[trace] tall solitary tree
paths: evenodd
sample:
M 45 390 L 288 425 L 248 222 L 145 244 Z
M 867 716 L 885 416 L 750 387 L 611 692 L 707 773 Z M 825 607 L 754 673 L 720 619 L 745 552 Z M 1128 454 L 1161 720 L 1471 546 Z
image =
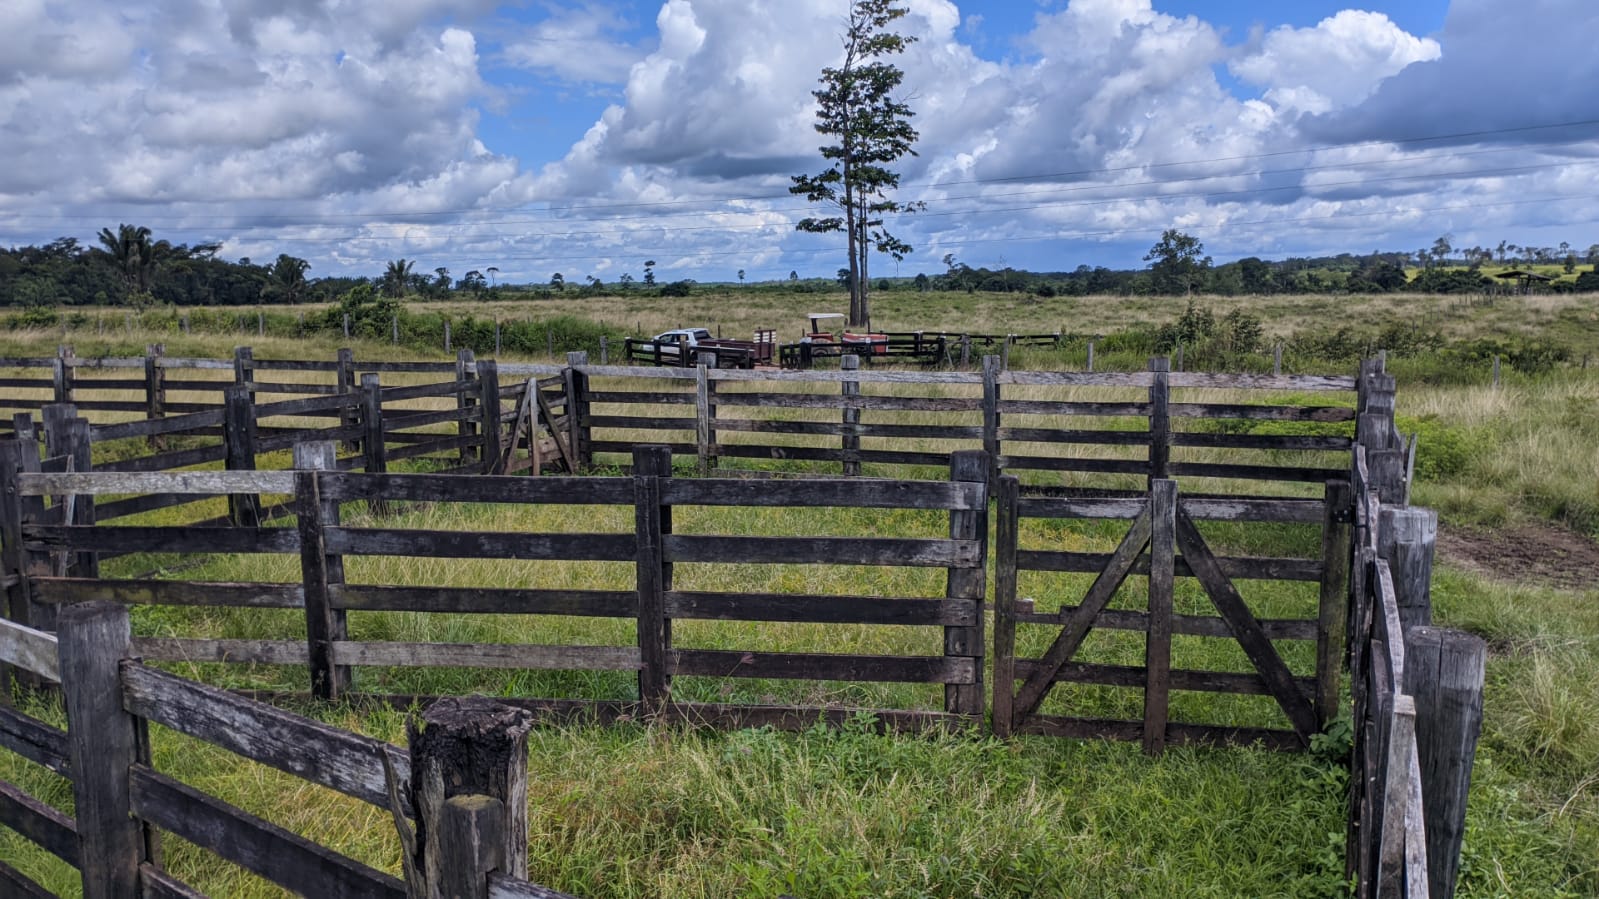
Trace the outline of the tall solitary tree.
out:
M 850 325 L 869 326 L 869 258 L 872 248 L 900 260 L 913 248 L 887 231 L 884 217 L 889 214 L 914 212 L 924 207 L 921 202 L 901 203 L 891 197 L 899 182 L 899 175 L 887 167 L 907 154 L 916 155 L 912 148 L 919 135 L 909 122 L 914 114 L 907 104 L 893 96 L 903 80 L 903 72 L 884 58 L 901 53 L 915 39 L 889 31 L 889 26 L 908 12 L 889 0 L 853 0 L 843 36 L 843 63 L 822 69 L 820 89 L 812 92 L 819 106 L 814 130 L 835 140 L 819 149 L 828 166 L 818 174 L 792 177 L 791 193 L 803 195 L 811 202 L 833 206 L 839 214 L 800 220 L 798 230 L 819 233 L 844 231 L 849 254 Z
M 1211 258 L 1200 258 L 1204 247 L 1198 239 L 1175 229 L 1168 229 L 1143 259 L 1152 263 L 1150 269 L 1154 288 L 1158 293 L 1190 295 L 1197 276 L 1211 265 Z

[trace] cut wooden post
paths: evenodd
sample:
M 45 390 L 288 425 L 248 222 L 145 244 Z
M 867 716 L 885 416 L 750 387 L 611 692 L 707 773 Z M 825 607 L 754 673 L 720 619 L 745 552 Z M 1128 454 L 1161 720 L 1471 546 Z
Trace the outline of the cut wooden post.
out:
M 452 341 L 451 324 L 450 320 L 446 318 L 443 323 L 443 348 L 446 353 L 452 351 Z
M 146 396 L 146 407 L 145 411 L 147 419 L 157 419 L 164 418 L 165 398 L 165 370 L 161 363 L 164 350 L 164 344 L 152 344 L 147 346 L 144 361 L 144 384 Z M 150 435 L 147 439 L 147 446 L 153 450 L 165 449 L 166 440 L 164 435 Z
M 1094 372 L 1095 356 L 1095 340 L 1089 340 L 1087 346 L 1087 352 L 1086 371 L 1090 373 Z
M 224 389 L 225 408 L 224 419 L 225 469 L 231 471 L 256 471 L 256 430 L 255 409 L 251 399 L 250 384 L 235 384 Z M 257 494 L 229 494 L 229 520 L 235 527 L 260 527 L 260 500 Z
M 346 312 L 342 317 L 342 332 L 344 340 L 349 340 L 351 336 L 350 319 L 350 315 Z
M 368 473 L 377 474 L 386 473 L 386 444 L 380 375 L 374 372 L 362 374 L 361 393 L 362 404 L 359 410 L 363 435 L 361 441 L 363 457 L 363 470 Z M 387 503 L 381 496 L 375 495 L 368 498 L 368 507 L 371 514 L 380 516 L 387 514 Z M 336 465 L 326 470 L 337 470 Z
M 391 317 L 391 345 L 398 345 L 399 341 L 399 332 L 398 315 L 396 314 Z
M 962 369 L 970 367 L 971 351 L 971 342 L 969 334 L 962 334 L 960 344 L 961 348 L 960 365 Z
M 1392 707 L 1388 711 L 1386 754 L 1381 760 L 1381 774 L 1378 779 L 1378 800 L 1381 804 L 1381 833 L 1374 835 L 1377 841 L 1375 889 L 1372 895 L 1384 898 L 1403 899 L 1408 895 L 1404 887 L 1405 855 L 1408 818 L 1414 814 L 1409 807 L 1410 792 L 1409 776 L 1415 761 L 1416 741 L 1415 737 L 1416 711 L 1413 697 L 1400 692 L 1392 697 Z
M 253 391 L 255 364 L 253 357 L 253 348 L 246 346 L 235 347 L 234 360 L 234 381 L 236 385 L 249 385 Z
M 258 336 L 264 337 L 265 332 L 264 323 L 264 311 L 258 310 L 257 314 Z
M 1151 525 L 1148 580 L 1144 712 L 1142 732 L 1143 749 L 1146 754 L 1158 755 L 1164 752 L 1168 719 L 1171 667 L 1171 649 L 1175 563 L 1177 483 L 1169 478 L 1153 481 L 1150 492 Z
M 1013 733 L 1013 699 L 1015 687 L 1015 641 L 1016 627 L 1015 612 L 1018 585 L 1017 570 L 1019 543 L 1019 481 L 1014 476 L 1007 475 L 998 478 L 996 494 L 994 620 L 993 647 L 992 728 L 995 736 L 1005 738 Z
M 358 404 L 360 399 L 355 396 L 357 385 L 357 376 L 353 351 L 349 348 L 339 348 L 336 357 L 336 385 L 339 394 L 346 395 L 351 402 L 340 410 L 340 422 L 342 427 L 352 427 L 358 424 L 361 418 L 361 409 Z M 344 442 L 345 450 L 351 452 L 356 451 L 359 441 L 352 439 Z
M 1437 531 L 1437 515 L 1433 510 L 1419 507 L 1394 507 L 1385 505 L 1381 508 L 1378 535 L 1379 557 L 1387 560 L 1392 574 L 1401 626 L 1406 633 L 1416 626 L 1432 624 L 1430 588 Z
M 52 361 L 52 376 L 54 403 L 75 403 L 75 370 L 77 361 L 72 347 L 63 345 L 58 347 L 57 354 Z
M 451 697 L 435 701 L 424 713 L 407 721 L 411 766 L 410 796 L 416 813 L 416 869 L 425 887 L 421 895 L 434 899 L 487 896 L 486 865 L 518 880 L 526 877 L 528 850 L 527 736 L 535 720 L 532 713 L 480 697 Z M 457 798 L 453 812 L 445 810 Z
M 108 600 L 68 605 L 61 610 L 58 635 L 63 697 L 69 724 L 67 739 L 71 764 L 75 819 L 80 848 L 80 866 L 84 899 L 127 899 L 139 895 L 139 866 L 148 859 L 145 828 L 131 810 L 130 767 L 144 760 L 137 720 L 124 710 L 120 664 L 132 655 L 128 607 Z
M 1014 342 L 1014 335 L 1008 335 L 1005 339 L 1002 345 L 1000 360 L 1000 371 L 1009 371 L 1009 358 L 1011 349 Z
M 44 408 L 48 454 L 53 457 L 66 457 L 71 471 L 87 472 L 92 470 L 91 428 L 87 419 L 77 416 L 75 407 L 71 405 L 51 405 Z M 95 500 L 93 494 L 79 494 L 66 499 L 66 517 L 60 523 L 80 526 L 92 526 L 96 523 Z M 99 574 L 98 558 L 94 552 L 78 552 L 73 555 L 64 573 L 74 577 L 98 578 Z M 54 607 L 40 609 L 45 618 L 38 623 L 47 629 L 53 628 Z
M 695 396 L 696 428 L 696 445 L 698 469 L 701 475 L 708 475 L 715 464 L 715 451 L 714 447 L 716 436 L 713 424 L 715 412 L 715 408 L 711 402 L 712 383 L 709 378 L 709 366 L 704 360 L 708 354 L 700 353 L 701 362 L 696 367 Z
M 1331 481 L 1326 484 L 1321 556 L 1322 574 L 1320 582 L 1317 639 L 1317 721 L 1323 731 L 1337 716 L 1342 704 L 1339 681 L 1340 667 L 1344 661 L 1351 550 L 1353 501 L 1350 484 L 1346 481 Z
M 571 473 L 576 474 L 578 467 L 586 468 L 593 465 L 593 454 L 590 427 L 589 375 L 582 369 L 588 365 L 587 351 L 573 351 L 566 354 L 567 367 L 564 373 L 566 392 L 566 415 L 569 432 L 568 447 L 574 467 Z
M 464 443 L 459 449 L 459 464 L 465 466 L 475 463 L 475 456 L 479 448 L 473 439 L 477 436 L 477 423 L 472 420 L 471 413 L 478 403 L 476 386 L 469 388 L 462 388 L 456 393 L 457 409 L 462 415 L 457 427 L 459 437 Z M 475 379 L 475 359 L 472 349 L 462 348 L 457 353 L 455 374 L 457 383 Z M 446 320 L 446 335 L 448 335 L 448 324 Z
M 671 476 L 671 451 L 665 446 L 644 446 L 633 449 L 633 475 L 635 492 L 637 549 L 638 639 L 640 650 L 639 693 L 641 701 L 649 712 L 658 713 L 670 699 L 669 655 L 671 642 L 671 620 L 666 616 L 665 595 L 672 585 L 672 564 L 665 559 L 664 539 L 672 531 L 671 508 L 662 505 L 663 479 Z
M 547 354 L 552 360 L 555 356 L 555 350 L 553 336 L 553 329 L 546 323 L 545 328 L 546 332 Z
M 998 379 L 1002 364 L 1000 359 L 991 355 L 984 357 L 982 365 L 983 381 L 982 415 L 983 445 L 990 466 L 989 481 L 993 483 L 999 472 L 1002 448 L 999 432 L 1001 424 L 1000 404 L 1001 390 Z
M 600 359 L 599 364 L 603 366 L 608 364 L 608 340 L 607 336 L 602 334 L 599 339 Z
M 1149 421 L 1150 442 L 1148 455 L 1149 459 L 1148 482 L 1152 490 L 1154 481 L 1168 478 L 1171 439 L 1169 371 L 1169 360 L 1164 357 L 1150 358 L 1148 368 L 1152 375 L 1152 381 L 1148 393 L 1150 406 Z
M 975 676 L 973 684 L 945 684 L 945 711 L 980 719 L 984 712 L 985 694 L 982 676 L 985 647 L 982 606 L 986 592 L 987 520 L 987 494 L 976 509 L 950 512 L 949 534 L 951 539 L 973 541 L 978 545 L 978 557 L 972 567 L 949 567 L 946 576 L 946 598 L 968 600 L 976 613 L 974 625 L 945 626 L 944 655 L 948 658 L 972 659 Z M 985 452 L 967 450 L 951 453 L 951 481 L 987 485 L 990 473 L 990 463 Z
M 494 323 L 495 347 L 495 355 L 496 357 L 502 353 L 502 347 L 501 324 L 499 319 L 495 316 Z
M 1179 344 L 1176 349 L 1174 370 L 1179 372 L 1184 371 L 1184 360 L 1185 350 L 1184 345 Z
M 846 377 L 841 380 L 841 395 L 845 398 L 841 416 L 842 433 L 841 448 L 843 454 L 842 473 L 846 476 L 857 476 L 861 475 L 860 450 L 860 408 L 852 404 L 852 399 L 860 396 L 861 388 L 858 380 Z M 860 365 L 860 356 L 853 354 L 845 354 L 840 359 L 840 369 L 844 372 L 858 371 Z
M 337 471 L 333 442 L 320 441 L 294 445 L 293 453 L 295 470 L 297 526 L 301 545 L 302 582 L 304 587 L 306 628 L 312 693 L 319 699 L 331 701 L 340 698 L 349 688 L 351 680 L 349 667 L 334 665 L 333 643 L 347 639 L 346 612 L 333 606 L 330 587 L 344 583 L 343 556 L 327 554 L 325 546 L 325 528 L 339 526 L 340 513 L 337 501 L 324 501 L 320 494 L 320 473 Z
M 34 604 L 30 595 L 31 576 L 34 572 L 33 554 L 23 549 L 22 529 L 23 523 L 42 523 L 44 509 L 42 497 L 21 495 L 18 488 L 18 475 L 25 473 L 37 473 L 40 469 L 39 445 L 30 434 L 23 439 L 0 441 L 0 573 L 6 580 L 4 591 L 7 602 L 7 618 L 20 624 L 41 628 L 55 607 Z M 24 682 L 35 683 L 33 676 L 24 673 L 21 678 Z
M 479 388 L 480 432 L 482 436 L 481 458 L 485 475 L 500 473 L 499 469 L 502 453 L 502 415 L 500 391 L 496 360 L 481 360 L 476 363 Z
M 1482 719 L 1486 652 L 1486 642 L 1472 634 L 1419 625 L 1407 632 L 1404 689 L 1416 699 L 1416 734 L 1421 771 L 1424 820 L 1431 899 L 1450 899 L 1454 895 L 1464 834 L 1468 791 Z
M 1273 352 L 1273 376 L 1280 376 L 1282 372 L 1283 347 L 1281 343 L 1274 345 Z

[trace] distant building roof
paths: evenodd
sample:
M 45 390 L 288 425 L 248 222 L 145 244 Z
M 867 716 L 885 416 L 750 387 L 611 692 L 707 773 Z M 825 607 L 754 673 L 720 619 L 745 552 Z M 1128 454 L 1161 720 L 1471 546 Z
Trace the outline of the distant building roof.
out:
M 1553 282 L 1555 278 L 1540 273 L 1522 270 L 1511 270 L 1494 275 L 1495 277 L 1503 279 L 1515 279 L 1526 281 Z

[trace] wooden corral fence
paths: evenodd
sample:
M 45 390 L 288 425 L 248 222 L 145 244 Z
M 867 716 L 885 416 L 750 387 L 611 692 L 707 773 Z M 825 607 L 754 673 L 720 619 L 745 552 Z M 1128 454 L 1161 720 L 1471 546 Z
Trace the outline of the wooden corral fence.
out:
M 85 899 L 193 899 L 204 895 L 171 875 L 164 867 L 160 833 L 171 834 L 298 895 L 403 899 L 441 895 L 488 899 L 560 899 L 567 895 L 527 882 L 527 713 L 481 700 L 442 700 L 410 725 L 410 751 L 148 667 L 138 658 L 125 605 L 98 600 L 63 608 L 56 635 L 0 619 L 0 660 L 42 683 L 59 685 L 70 727 L 66 732 L 11 708 L 0 708 L 0 746 L 71 780 L 75 815 L 67 815 L 12 784 L 0 780 L 0 822 L 79 871 Z M 390 812 L 400 835 L 404 880 L 345 856 L 156 770 L 148 738 L 151 722 Z M 0 894 L 38 899 L 55 895 L 10 865 L 0 861 Z

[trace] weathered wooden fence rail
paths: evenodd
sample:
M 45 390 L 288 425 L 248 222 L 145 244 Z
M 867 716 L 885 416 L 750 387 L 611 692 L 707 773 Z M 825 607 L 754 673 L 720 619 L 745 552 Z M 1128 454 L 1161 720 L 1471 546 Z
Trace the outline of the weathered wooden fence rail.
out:
M 409 751 L 147 667 L 138 659 L 125 604 L 94 601 L 64 607 L 57 636 L 0 619 L 0 661 L 60 686 L 70 726 L 65 732 L 11 709 L 0 709 L 0 745 L 72 781 L 75 816 L 69 816 L 0 780 L 0 822 L 79 870 L 86 899 L 203 896 L 164 869 L 158 828 L 299 895 L 407 899 L 432 896 L 534 896 L 557 899 L 565 895 L 527 882 L 527 714 L 483 700 L 445 700 L 422 714 L 422 727 L 410 726 Z M 354 860 L 162 773 L 152 766 L 148 723 L 154 723 L 390 812 L 400 832 L 406 881 Z M 0 861 L 0 886 L 7 897 L 53 896 L 17 869 Z

